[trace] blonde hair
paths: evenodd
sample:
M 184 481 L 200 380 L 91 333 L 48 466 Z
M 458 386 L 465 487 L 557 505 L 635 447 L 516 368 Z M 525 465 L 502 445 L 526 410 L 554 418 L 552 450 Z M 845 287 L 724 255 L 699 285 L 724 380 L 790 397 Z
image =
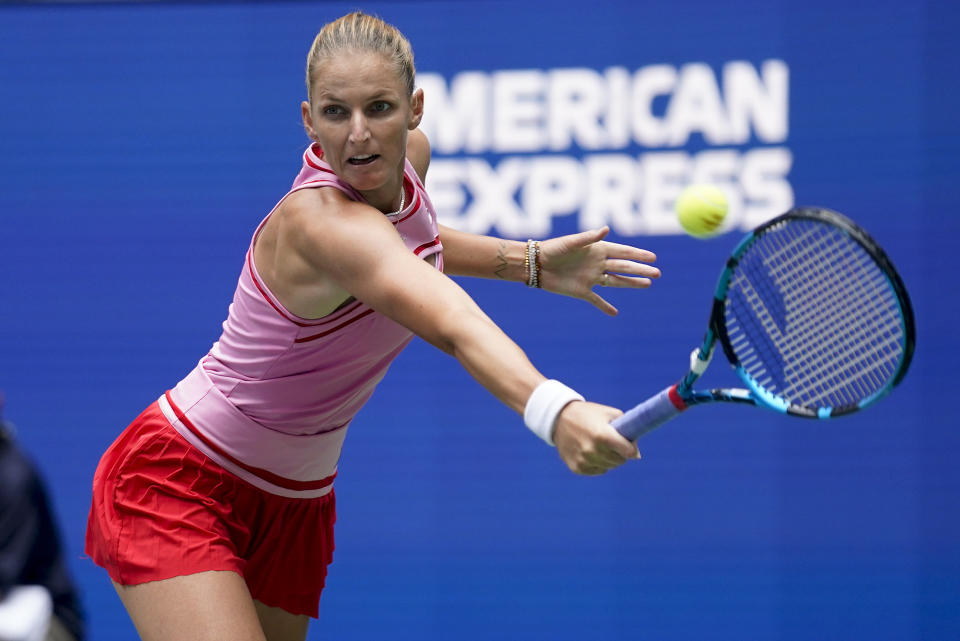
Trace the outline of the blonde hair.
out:
M 409 95 L 413 95 L 415 74 L 414 59 L 412 48 L 409 42 L 398 29 L 377 17 L 359 11 L 355 11 L 325 25 L 316 36 L 307 57 L 306 80 L 308 99 L 311 95 L 311 85 L 316 76 L 318 67 L 325 61 L 337 54 L 347 52 L 368 51 L 382 54 L 393 64 L 399 77 L 405 84 Z

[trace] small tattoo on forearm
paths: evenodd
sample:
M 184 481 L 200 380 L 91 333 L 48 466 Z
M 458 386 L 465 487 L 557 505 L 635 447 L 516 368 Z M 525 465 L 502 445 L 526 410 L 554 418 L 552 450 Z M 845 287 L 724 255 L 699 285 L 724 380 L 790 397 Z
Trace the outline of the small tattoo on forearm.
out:
M 506 278 L 505 274 L 508 267 L 508 264 L 505 256 L 506 244 L 504 241 L 500 241 L 497 253 L 497 262 L 493 273 L 499 278 L 504 279 Z

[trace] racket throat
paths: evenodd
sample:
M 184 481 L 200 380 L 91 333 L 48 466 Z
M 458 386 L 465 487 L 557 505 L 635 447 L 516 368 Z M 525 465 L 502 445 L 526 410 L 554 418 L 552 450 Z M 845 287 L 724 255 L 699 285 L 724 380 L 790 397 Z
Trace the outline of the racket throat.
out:
M 679 391 L 680 382 L 668 388 L 668 398 L 675 408 L 679 411 L 684 411 L 689 407 L 687 403 L 681 395 Z
M 689 368 L 690 372 L 698 377 L 707 369 L 712 359 L 714 351 L 715 343 L 711 343 L 706 349 L 704 347 L 696 348 L 691 352 L 689 362 L 690 360 Z

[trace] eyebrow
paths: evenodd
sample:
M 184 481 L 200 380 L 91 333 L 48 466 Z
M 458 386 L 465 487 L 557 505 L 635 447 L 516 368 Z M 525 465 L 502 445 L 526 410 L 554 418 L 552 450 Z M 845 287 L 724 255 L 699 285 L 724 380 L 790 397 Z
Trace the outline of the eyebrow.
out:
M 365 101 L 374 101 L 384 99 L 395 99 L 397 94 L 389 89 L 382 89 L 368 97 Z M 345 102 L 347 101 L 332 93 L 322 90 L 317 95 L 317 100 L 327 100 L 333 102 Z

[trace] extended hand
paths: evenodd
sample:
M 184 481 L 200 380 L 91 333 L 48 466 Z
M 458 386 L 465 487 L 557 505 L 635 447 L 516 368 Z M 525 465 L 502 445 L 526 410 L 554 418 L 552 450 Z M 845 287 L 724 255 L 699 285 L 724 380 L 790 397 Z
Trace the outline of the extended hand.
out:
M 647 264 L 656 261 L 656 256 L 652 252 L 631 246 L 603 241 L 609 232 L 608 226 L 603 228 L 559 237 L 541 242 L 541 279 L 542 287 L 552 292 L 585 300 L 607 314 L 616 315 L 618 310 L 593 290 L 594 286 L 641 288 L 650 287 L 652 278 L 660 277 L 660 270 Z

